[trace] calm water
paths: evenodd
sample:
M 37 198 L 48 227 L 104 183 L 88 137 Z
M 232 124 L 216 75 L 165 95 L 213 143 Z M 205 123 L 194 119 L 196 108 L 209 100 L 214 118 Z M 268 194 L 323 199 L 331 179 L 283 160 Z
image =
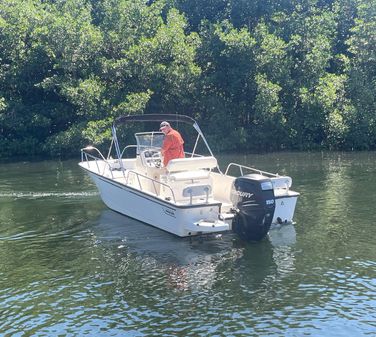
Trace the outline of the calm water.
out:
M 292 176 L 294 189 L 301 192 L 295 218 L 297 224 L 274 229 L 265 241 L 255 244 L 244 244 L 231 235 L 209 240 L 180 239 L 112 212 L 103 205 L 94 186 L 78 167 L 76 161 L 0 164 L 0 336 L 305 336 L 374 336 L 376 332 L 376 153 L 279 154 L 221 157 L 223 163 L 235 161 Z

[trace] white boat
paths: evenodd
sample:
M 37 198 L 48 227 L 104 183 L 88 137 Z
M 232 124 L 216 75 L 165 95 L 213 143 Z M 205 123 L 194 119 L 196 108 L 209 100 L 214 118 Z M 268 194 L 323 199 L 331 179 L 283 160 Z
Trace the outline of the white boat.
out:
M 181 237 L 186 237 L 212 233 L 232 231 L 238 234 L 243 240 L 258 241 L 266 236 L 272 224 L 291 223 L 299 193 L 291 190 L 292 181 L 290 177 L 266 172 L 231 162 L 223 173 L 196 121 L 190 117 L 182 115 L 150 114 L 122 116 L 115 120 L 112 127 L 112 141 L 106 157 L 95 146 L 89 146 L 81 150 L 81 160 L 79 164 L 89 175 L 97 186 L 103 201 L 110 209 Z M 127 131 L 131 130 L 131 123 L 142 122 L 138 125 L 158 127 L 161 121 L 168 121 L 183 128 L 190 125 L 196 133 L 191 152 L 185 152 L 185 158 L 171 159 L 166 167 L 162 167 L 161 150 L 164 134 L 158 131 L 145 131 L 135 133 L 136 145 L 126 145 L 122 149 L 117 135 L 121 127 Z M 198 153 L 199 145 L 203 145 L 205 155 Z M 134 151 L 133 156 L 125 156 L 130 151 Z

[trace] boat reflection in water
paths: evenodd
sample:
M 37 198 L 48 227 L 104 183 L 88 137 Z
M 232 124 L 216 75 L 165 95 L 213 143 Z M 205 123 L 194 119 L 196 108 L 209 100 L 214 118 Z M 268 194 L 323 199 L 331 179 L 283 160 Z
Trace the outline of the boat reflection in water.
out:
M 241 283 L 252 284 L 253 287 L 267 283 L 278 274 L 283 276 L 294 270 L 294 256 L 291 247 L 295 242 L 295 230 L 293 225 L 283 225 L 270 231 L 268 240 L 252 244 L 242 241 L 235 235 L 215 235 L 182 239 L 110 210 L 104 210 L 95 224 L 90 226 L 94 246 L 103 250 L 104 263 L 117 272 L 116 276 L 120 283 L 127 273 L 137 271 L 145 282 L 159 282 L 164 287 L 185 290 L 211 289 L 216 285 L 226 282 L 227 285 L 234 283 Z

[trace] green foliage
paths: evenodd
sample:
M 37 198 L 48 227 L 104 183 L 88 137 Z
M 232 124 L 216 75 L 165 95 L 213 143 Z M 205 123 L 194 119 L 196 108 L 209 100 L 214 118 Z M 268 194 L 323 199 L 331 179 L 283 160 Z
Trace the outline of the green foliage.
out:
M 123 115 L 136 114 L 140 114 L 145 110 L 146 106 L 149 101 L 152 94 L 153 93 L 149 90 L 146 92 L 136 93 L 132 93 L 128 94 L 125 100 L 113 108 L 113 117 L 117 117 Z
M 374 148 L 376 144 L 376 52 L 375 48 L 376 36 L 376 0 L 364 0 L 356 2 L 356 7 L 358 14 L 354 21 L 354 25 L 350 30 L 351 36 L 346 42 L 349 50 L 351 67 L 349 71 L 349 95 L 355 107 L 355 111 L 350 122 L 350 143 L 353 148 Z
M 65 83 L 61 88 L 61 95 L 65 97 L 67 101 L 68 101 L 76 107 L 76 114 L 80 116 L 85 116 L 89 119 L 95 117 L 97 112 L 101 105 L 104 88 L 102 84 L 98 78 L 92 77 L 84 80 L 78 79 L 74 86 L 73 83 Z
M 270 81 L 265 74 L 257 74 L 255 79 L 257 86 L 257 92 L 254 105 L 253 126 L 249 141 L 257 143 L 259 149 L 266 150 L 266 144 L 275 151 L 284 147 L 287 141 L 288 134 L 287 133 L 286 119 L 283 113 L 283 110 L 280 98 L 280 94 L 282 89 L 279 85 Z
M 227 0 L 194 1 L 190 0 L 68 0 L 64 1 L 2 0 L 0 6 L 0 157 L 34 154 L 67 156 L 75 153 L 88 142 L 97 144 L 106 143 L 110 140 L 109 128 L 114 118 L 126 114 L 163 112 L 187 114 L 199 119 L 214 149 L 222 151 L 257 151 L 285 149 L 309 149 L 323 147 L 333 149 L 375 149 L 376 142 L 376 0 L 231 1 Z
M 132 93 L 128 95 L 125 100 L 113 108 L 112 113 L 106 118 L 101 120 L 91 121 L 88 122 L 86 128 L 83 130 L 82 135 L 83 137 L 93 144 L 101 144 L 110 141 L 112 136 L 111 131 L 111 126 L 113 122 L 114 118 L 118 117 L 122 115 L 135 114 L 139 114 L 144 111 L 145 107 L 149 100 L 152 93 L 153 92 L 149 91 L 145 93 Z
M 254 106 L 255 113 L 254 114 L 254 119 L 256 124 L 265 123 L 271 123 L 276 125 L 278 127 L 281 123 L 282 127 L 285 122 L 282 113 L 282 106 L 279 99 L 279 95 L 281 90 L 280 86 L 268 80 L 266 76 L 262 74 L 258 74 L 255 79 L 257 86 L 257 93 Z
M 48 138 L 46 142 L 43 147 L 44 152 L 48 153 L 51 157 L 52 156 L 66 157 L 74 155 L 77 151 L 86 146 L 83 135 L 82 130 L 82 125 L 74 125 L 66 130 L 59 132 Z
M 94 121 L 89 121 L 84 131 L 83 132 L 83 136 L 92 144 L 101 144 L 111 139 L 111 131 L 112 119 L 104 119 L 106 120 Z
M 255 29 L 255 35 L 257 42 L 257 46 L 255 54 L 257 71 L 259 73 L 265 73 L 271 79 L 276 82 L 280 83 L 289 82 L 289 72 L 291 68 L 291 58 L 288 54 L 288 44 L 281 38 L 270 32 L 267 25 L 262 21 Z

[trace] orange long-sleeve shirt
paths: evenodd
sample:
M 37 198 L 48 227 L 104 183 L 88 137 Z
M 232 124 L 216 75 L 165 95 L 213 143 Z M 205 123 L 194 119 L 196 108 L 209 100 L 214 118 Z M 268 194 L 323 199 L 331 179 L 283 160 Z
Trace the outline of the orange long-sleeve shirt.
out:
M 184 153 L 184 149 L 183 146 L 184 142 L 179 132 L 173 129 L 171 129 L 165 136 L 162 147 L 162 155 L 164 156 L 163 161 L 164 166 L 167 166 L 168 162 L 172 159 L 180 158 L 184 158 L 185 157 Z

